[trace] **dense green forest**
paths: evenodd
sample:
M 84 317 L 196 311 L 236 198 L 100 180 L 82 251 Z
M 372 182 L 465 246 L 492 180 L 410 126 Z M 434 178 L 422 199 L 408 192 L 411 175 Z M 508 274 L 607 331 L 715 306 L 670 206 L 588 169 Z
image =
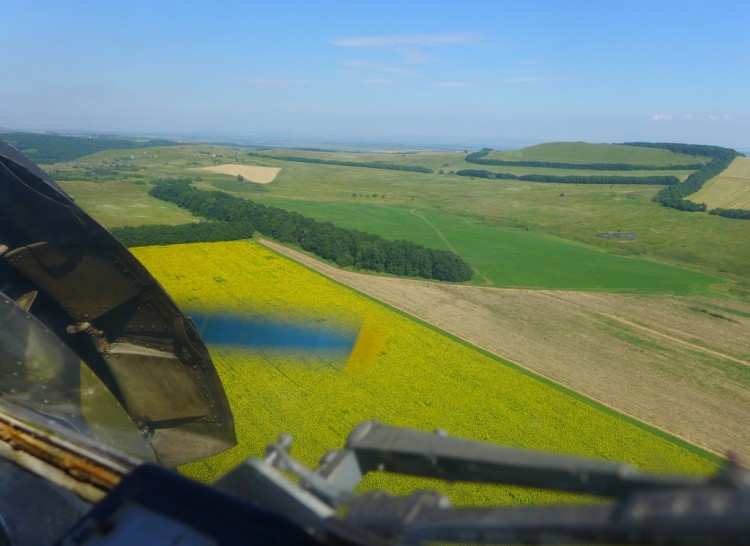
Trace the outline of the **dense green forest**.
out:
M 343 267 L 351 267 L 403 276 L 411 276 L 456 282 L 469 280 L 473 274 L 471 267 L 454 252 L 432 249 L 405 240 L 389 241 L 379 236 L 336 226 L 329 222 L 319 222 L 296 213 L 273 207 L 269 207 L 219 191 L 201 191 L 193 187 L 189 180 L 158 181 L 149 193 L 154 197 L 175 203 L 197 215 L 217 221 L 248 226 L 266 236 L 288 243 L 296 243 L 303 249 Z
M 655 143 L 631 142 L 623 144 L 630 146 L 661 148 L 678 153 L 711 157 L 711 161 L 698 170 L 692 173 L 685 181 L 680 184 L 663 188 L 656 195 L 653 200 L 664 206 L 680 210 L 694 212 L 704 212 L 708 209 L 706 203 L 696 203 L 683 198 L 700 190 L 703 184 L 726 169 L 736 157 L 743 155 L 732 149 L 705 145 L 695 145 L 675 143 Z
M 432 169 L 422 166 L 415 166 L 394 164 L 379 161 L 359 162 L 336 160 L 328 160 L 317 158 L 301 156 L 264 154 L 257 152 L 248 152 L 248 156 L 287 161 L 341 166 L 371 168 L 426 173 L 433 173 Z
M 474 169 L 459 170 L 454 173 L 460 176 L 465 176 L 492 179 L 503 179 L 547 183 L 578 184 L 635 184 L 658 185 L 674 185 L 679 184 L 679 179 L 674 176 L 605 176 L 601 175 L 597 176 L 585 176 L 577 175 L 563 176 L 538 174 L 516 175 L 509 173 L 498 173 L 486 170 Z
M 157 146 L 165 146 L 176 145 L 176 142 L 162 139 L 136 140 L 112 137 L 70 136 L 47 133 L 32 133 L 10 132 L 8 133 L 0 133 L 0 138 L 10 144 L 36 163 L 49 164 L 65 161 L 70 161 L 105 150 L 116 149 L 131 150 Z
M 531 160 L 513 160 L 487 159 L 486 156 L 494 150 L 489 148 L 485 148 L 480 151 L 468 154 L 465 158 L 466 162 L 470 163 L 497 166 L 508 166 L 541 167 L 565 169 L 608 170 L 622 171 L 627 170 L 692 170 L 701 169 L 705 164 L 700 162 L 689 164 L 657 165 L 624 163 L 584 163 L 549 161 Z
M 197 223 L 174 225 L 151 225 L 116 227 L 111 230 L 113 234 L 122 244 L 128 247 L 200 242 L 212 242 L 238 240 L 252 238 L 254 231 L 250 224 L 235 222 L 227 222 L 206 221 Z

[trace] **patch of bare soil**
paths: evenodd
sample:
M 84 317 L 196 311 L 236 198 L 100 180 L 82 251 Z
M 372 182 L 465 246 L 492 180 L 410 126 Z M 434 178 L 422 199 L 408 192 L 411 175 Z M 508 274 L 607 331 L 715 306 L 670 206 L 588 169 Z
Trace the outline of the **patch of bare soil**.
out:
M 516 290 L 463 286 L 362 274 L 339 270 L 297 251 L 266 241 L 266 245 L 334 279 L 453 334 L 477 346 L 531 370 L 616 409 L 722 455 L 731 449 L 750 459 L 750 305 L 730 300 L 688 296 L 649 296 L 553 291 Z

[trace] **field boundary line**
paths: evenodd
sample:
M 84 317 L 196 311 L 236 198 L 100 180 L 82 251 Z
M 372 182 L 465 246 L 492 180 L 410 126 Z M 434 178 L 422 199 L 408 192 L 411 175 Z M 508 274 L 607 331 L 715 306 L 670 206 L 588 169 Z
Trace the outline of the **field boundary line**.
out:
M 444 235 L 441 230 L 421 214 L 420 214 L 416 208 L 414 208 L 409 210 L 410 213 L 416 216 L 422 220 L 434 230 L 438 236 L 446 245 L 451 251 L 460 256 L 460 254 L 450 242 Z M 473 268 L 483 279 L 487 286 L 493 286 L 492 281 L 484 273 L 477 269 Z
M 673 336 L 646 326 L 641 325 L 624 318 L 603 311 L 595 307 L 578 302 L 571 301 L 561 296 L 556 295 L 544 290 L 537 290 L 536 293 L 542 296 L 554 299 L 592 312 L 613 320 L 617 322 L 648 333 L 660 337 L 689 348 L 746 366 L 750 367 L 750 362 L 693 343 Z
M 543 373 L 528 367 L 481 345 L 467 339 L 430 321 L 417 316 L 393 303 L 386 302 L 378 298 L 348 284 L 345 279 L 336 277 L 328 271 L 357 275 L 357 273 L 342 270 L 322 262 L 299 251 L 269 240 L 261 238 L 256 240 L 260 244 L 293 260 L 301 265 L 319 273 L 327 278 L 387 307 L 395 310 L 412 319 L 498 360 L 502 363 L 515 368 L 522 372 L 584 401 L 600 407 L 602 410 L 611 412 L 653 433 L 665 435 L 672 441 L 676 441 L 690 451 L 707 456 L 714 457 L 716 461 L 725 461 L 725 455 L 686 437 L 656 425 L 573 387 L 567 385 Z M 482 287 L 468 286 L 467 289 L 482 290 Z M 402 280 L 393 278 L 394 281 Z

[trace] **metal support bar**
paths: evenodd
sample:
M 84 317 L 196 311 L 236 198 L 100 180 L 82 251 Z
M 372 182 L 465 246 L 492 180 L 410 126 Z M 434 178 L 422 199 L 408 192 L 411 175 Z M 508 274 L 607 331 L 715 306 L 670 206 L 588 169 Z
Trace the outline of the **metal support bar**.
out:
M 640 473 L 632 466 L 576 457 L 571 457 L 510 448 L 385 425 L 376 421 L 368 421 L 355 428 L 349 436 L 346 447 L 355 453 L 362 473 L 372 470 L 381 470 L 419 476 L 439 478 L 449 481 L 496 483 L 583 493 L 620 498 L 627 496 L 636 490 L 663 489 L 706 485 L 706 480 L 682 477 L 659 476 Z

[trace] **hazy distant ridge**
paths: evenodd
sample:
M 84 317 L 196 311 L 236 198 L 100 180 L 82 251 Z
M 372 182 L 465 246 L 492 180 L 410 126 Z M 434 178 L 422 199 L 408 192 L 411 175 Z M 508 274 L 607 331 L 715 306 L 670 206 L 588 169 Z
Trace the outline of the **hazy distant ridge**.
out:
M 110 149 L 123 149 L 128 150 L 159 146 L 169 146 L 179 144 L 171 140 L 161 139 L 129 139 L 121 137 L 91 136 L 74 136 L 46 133 L 34 133 L 13 132 L 9 133 L 0 133 L 0 139 L 4 140 L 13 146 L 33 161 L 37 163 L 46 164 L 75 160 L 88 155 Z

